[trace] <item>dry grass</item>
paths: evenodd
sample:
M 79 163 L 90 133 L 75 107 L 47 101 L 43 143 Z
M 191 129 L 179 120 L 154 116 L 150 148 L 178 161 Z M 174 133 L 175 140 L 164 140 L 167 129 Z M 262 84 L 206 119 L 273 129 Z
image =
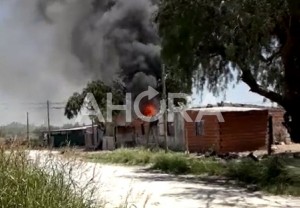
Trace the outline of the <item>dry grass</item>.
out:
M 0 203 L 3 208 L 8 207 L 15 207 L 34 208 L 38 207 L 53 208 L 61 207 L 70 208 L 87 208 L 92 207 L 92 204 L 84 200 L 83 195 L 78 195 L 74 193 L 72 183 L 64 178 L 64 173 L 62 170 L 52 169 L 50 172 L 40 168 L 35 164 L 31 163 L 28 159 L 26 153 L 22 150 L 16 150 L 8 152 L 1 148 L 0 153 Z
M 88 154 L 80 154 L 81 157 L 90 161 L 105 163 L 113 163 L 129 165 L 151 165 L 151 168 L 162 171 L 166 173 L 179 174 L 191 174 L 200 175 L 205 174 L 217 176 L 224 176 L 238 181 L 245 185 L 254 185 L 258 190 L 262 190 L 274 194 L 279 194 L 300 196 L 300 159 L 291 159 L 286 157 L 280 158 L 276 156 L 264 159 L 259 162 L 256 162 L 250 159 L 245 159 L 233 160 L 229 162 L 217 160 L 216 158 L 202 158 L 200 159 L 189 156 L 182 153 L 176 153 L 170 152 L 166 154 L 164 151 L 157 151 L 153 152 L 145 149 L 120 149 L 112 152 Z
M 8 146 L 0 147 L 0 201 L 1 207 L 6 208 L 13 207 L 34 208 L 38 207 L 45 208 L 90 208 L 95 207 L 100 208 L 111 207 L 101 196 L 100 190 L 95 185 L 95 175 L 92 175 L 89 179 L 78 182 L 78 179 L 86 174 L 82 171 L 78 176 L 78 170 L 82 170 L 81 167 L 82 164 L 71 160 L 57 160 L 58 157 L 50 154 L 46 157 L 38 157 L 32 160 L 25 149 L 15 144 Z M 120 208 L 133 207 L 126 200 L 117 207 Z

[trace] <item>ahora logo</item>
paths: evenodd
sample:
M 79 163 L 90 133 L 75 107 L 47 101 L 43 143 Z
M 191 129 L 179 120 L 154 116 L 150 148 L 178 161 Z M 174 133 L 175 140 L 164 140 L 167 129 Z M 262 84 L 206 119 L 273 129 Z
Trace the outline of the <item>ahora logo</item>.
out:
M 199 110 L 195 120 L 192 119 L 187 112 L 190 109 L 185 105 L 181 105 L 180 107 L 176 107 L 174 103 L 174 99 L 181 99 L 186 101 L 187 104 L 189 95 L 182 93 L 168 93 L 168 101 L 164 100 L 159 101 L 160 105 L 159 110 L 153 105 L 147 105 L 141 113 L 140 102 L 145 98 L 151 100 L 160 94 L 153 87 L 149 87 L 148 90 L 141 93 L 133 100 L 131 93 L 126 93 L 126 101 L 125 105 L 113 105 L 112 101 L 113 97 L 112 93 L 107 93 L 106 110 L 104 114 L 99 107 L 95 98 L 91 92 L 87 94 L 81 107 L 80 114 L 76 117 L 76 122 L 81 122 L 85 116 L 89 116 L 87 117 L 93 116 L 97 117 L 98 121 L 105 123 L 106 122 L 113 122 L 113 111 L 124 111 L 126 116 L 125 115 L 126 122 L 132 122 L 132 110 L 134 110 L 135 115 L 140 119 L 144 121 L 149 122 L 157 121 L 162 117 L 166 111 L 169 115 L 176 113 L 180 113 L 186 122 L 200 122 L 205 115 L 210 115 L 216 116 L 219 122 L 225 122 L 221 112 L 219 111 L 204 111 Z M 168 115 L 168 122 L 173 122 L 173 117 Z M 106 118 L 103 116 L 106 115 Z

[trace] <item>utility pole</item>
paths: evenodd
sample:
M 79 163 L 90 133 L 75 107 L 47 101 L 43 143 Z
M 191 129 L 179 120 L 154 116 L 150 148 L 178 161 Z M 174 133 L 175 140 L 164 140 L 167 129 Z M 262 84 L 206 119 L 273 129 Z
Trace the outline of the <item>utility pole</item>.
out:
M 27 114 L 27 137 L 28 147 L 30 144 L 29 131 L 29 113 L 27 112 L 26 116 Z
M 163 63 L 162 68 L 162 77 L 163 93 L 163 98 L 165 106 L 163 118 L 164 126 L 164 136 L 165 148 L 165 152 L 168 152 L 168 136 L 167 131 L 168 133 L 167 129 L 168 125 L 167 120 L 168 120 L 167 105 L 167 100 L 166 83 L 166 75 L 165 66 Z
M 50 134 L 51 131 L 50 126 L 50 103 L 48 99 L 47 104 L 47 120 L 48 134 L 48 145 L 52 145 L 50 144 L 51 140 L 50 142 L 51 138 L 51 134 L 50 136 L 51 132 Z

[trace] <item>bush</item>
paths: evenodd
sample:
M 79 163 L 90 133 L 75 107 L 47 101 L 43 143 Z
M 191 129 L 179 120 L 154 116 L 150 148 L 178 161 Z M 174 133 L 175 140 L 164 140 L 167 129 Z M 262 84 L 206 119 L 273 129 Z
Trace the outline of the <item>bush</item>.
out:
M 233 179 L 237 180 L 246 184 L 250 184 L 257 185 L 258 188 L 274 194 L 279 194 L 300 195 L 299 173 L 294 172 L 293 170 L 287 167 L 286 160 L 275 157 L 271 157 L 273 158 L 265 159 L 259 162 L 255 162 L 249 159 L 244 159 L 238 162 L 234 161 L 229 163 L 227 167 L 225 175 Z
M 232 161 L 227 164 L 227 170 L 225 174 L 227 177 L 234 178 L 238 180 L 246 183 L 253 184 L 257 183 L 261 179 L 262 175 L 261 170 L 263 167 L 261 164 L 254 161 L 250 159 L 245 159 L 241 161 Z
M 215 160 L 212 158 L 205 158 L 203 159 L 194 159 L 190 162 L 192 162 L 192 167 L 191 172 L 194 174 L 206 174 L 210 175 L 217 176 L 223 175 L 225 167 L 226 166 L 220 163 L 220 162 Z
M 69 208 L 86 208 L 91 207 L 91 204 L 85 202 L 83 196 L 78 196 L 74 194 L 71 184 L 66 181 L 62 172 L 55 171 L 50 175 L 43 170 L 35 166 L 29 162 L 25 153 L 21 151 L 16 151 L 8 153 L 1 149 L 0 156 L 0 201 L 1 207 L 13 207 L 34 208 L 38 207 L 45 208 L 56 208 L 60 207 Z
M 104 162 L 120 164 L 135 165 L 145 165 L 150 164 L 152 169 L 159 170 L 167 173 L 180 174 L 185 174 L 189 173 L 198 174 L 208 173 L 211 175 L 219 175 L 222 170 L 223 166 L 217 162 L 210 159 L 204 159 L 202 160 L 190 157 L 182 153 L 178 153 L 172 152 L 166 153 L 162 150 L 152 151 L 145 149 L 139 148 L 141 149 L 119 149 L 115 151 L 107 153 L 103 153 L 88 155 L 84 157 L 91 160 L 95 162 Z
M 143 149 L 133 149 L 131 150 L 127 149 L 119 149 L 113 152 L 105 153 L 94 154 L 86 156 L 86 158 L 96 162 L 114 163 L 118 164 L 137 165 L 143 165 L 147 164 L 151 162 L 151 152 Z
M 160 170 L 167 173 L 179 174 L 183 174 L 190 173 L 192 168 L 190 163 L 186 157 L 179 155 L 166 154 L 164 155 L 160 155 L 155 157 L 153 162 L 152 169 L 155 169 Z

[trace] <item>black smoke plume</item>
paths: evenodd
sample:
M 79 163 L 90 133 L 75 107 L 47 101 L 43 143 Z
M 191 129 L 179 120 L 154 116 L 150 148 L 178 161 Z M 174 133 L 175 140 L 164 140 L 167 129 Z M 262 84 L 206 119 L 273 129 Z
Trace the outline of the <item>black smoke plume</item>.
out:
M 160 42 L 156 27 L 153 22 L 153 18 L 157 8 L 156 4 L 150 0 L 96 0 L 91 3 L 93 8 L 90 14 L 83 18 L 74 29 L 72 39 L 73 52 L 77 55 L 89 72 L 94 74 L 102 80 L 108 83 L 112 81 L 114 77 L 119 77 L 124 82 L 128 92 L 132 92 L 134 96 L 145 90 L 150 86 L 156 88 L 157 82 L 161 75 L 160 50 Z

